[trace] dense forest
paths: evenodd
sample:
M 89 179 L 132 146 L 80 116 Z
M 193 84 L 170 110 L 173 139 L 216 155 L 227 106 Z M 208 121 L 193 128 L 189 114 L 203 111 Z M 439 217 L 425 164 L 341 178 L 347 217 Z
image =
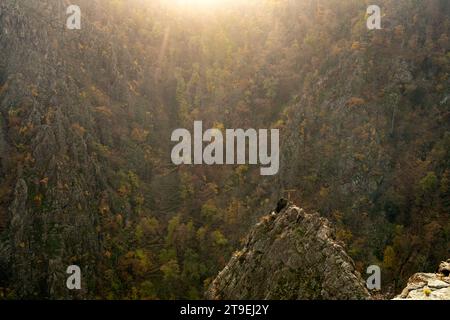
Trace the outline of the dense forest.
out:
M 363 276 L 368 265 L 378 264 L 382 270 L 382 293 L 389 297 L 398 292 L 415 271 L 431 271 L 450 254 L 450 2 L 446 0 L 262 0 L 232 1 L 215 6 L 189 6 L 187 2 L 148 0 L 76 0 L 82 12 L 82 30 L 67 30 L 66 25 L 68 0 L 1 0 L 0 11 L 0 299 L 33 298 L 156 299 L 202 299 L 206 288 L 240 245 L 252 225 L 274 208 L 278 198 L 287 197 L 298 205 L 329 219 Z M 280 172 L 276 176 L 260 176 L 259 166 L 246 165 L 200 166 L 174 166 L 171 161 L 171 132 L 179 127 L 191 129 L 195 120 L 201 120 L 207 128 L 275 128 L 280 130 Z M 82 291 L 68 291 L 65 286 L 67 265 L 79 265 L 84 273 Z M 382 30 L 367 30 L 367 6 L 375 3 L 382 8 Z

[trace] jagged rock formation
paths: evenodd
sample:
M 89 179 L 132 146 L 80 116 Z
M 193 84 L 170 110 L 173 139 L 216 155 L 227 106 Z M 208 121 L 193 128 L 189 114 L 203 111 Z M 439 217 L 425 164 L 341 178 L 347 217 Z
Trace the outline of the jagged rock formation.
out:
M 401 294 L 396 297 L 395 300 L 404 300 L 408 299 L 417 300 L 450 300 L 450 259 L 441 263 L 437 273 L 416 273 L 410 278 L 406 287 Z
M 277 215 L 273 213 L 263 218 L 250 233 L 247 243 L 242 250 L 234 254 L 231 260 L 225 268 L 212 283 L 205 296 L 210 299 L 368 299 L 370 296 L 359 273 L 355 269 L 352 259 L 347 255 L 343 248 L 334 238 L 334 232 L 327 220 L 316 214 L 308 214 L 302 209 L 291 205 Z

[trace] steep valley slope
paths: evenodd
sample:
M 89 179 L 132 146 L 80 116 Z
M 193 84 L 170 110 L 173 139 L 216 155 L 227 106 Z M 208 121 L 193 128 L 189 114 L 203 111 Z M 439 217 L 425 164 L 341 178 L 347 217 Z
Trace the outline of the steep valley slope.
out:
M 65 27 L 69 0 L 0 0 L 0 299 L 201 299 L 208 291 L 211 297 L 286 298 L 367 298 L 358 274 L 374 263 L 383 267 L 382 291 L 390 297 L 400 293 L 415 272 L 434 272 L 437 265 L 450 256 L 450 2 L 446 0 L 379 0 L 383 13 L 383 30 L 366 30 L 366 1 L 318 0 L 290 1 L 253 0 L 223 10 L 199 13 L 166 6 L 167 0 L 77 0 L 82 12 L 82 30 L 69 30 Z M 280 128 L 280 173 L 273 177 L 261 177 L 258 166 L 174 166 L 170 159 L 172 130 L 191 127 L 199 119 L 209 128 Z M 272 288 L 251 271 L 260 266 L 252 264 L 238 276 L 258 286 L 237 291 L 215 279 L 231 257 L 234 267 L 254 254 L 273 272 L 280 262 L 290 272 L 271 274 L 277 285 Z M 315 217 L 293 208 L 276 219 L 280 224 L 246 248 L 244 239 L 254 224 L 284 195 L 304 207 L 305 212 L 319 212 Z M 68 265 L 80 265 L 82 272 L 82 290 L 69 291 L 66 287 Z M 286 237 L 293 254 L 282 255 L 277 248 L 260 239 Z M 332 267 L 351 279 L 339 296 L 334 289 L 342 284 L 329 273 Z M 318 223 L 325 217 L 336 230 L 334 241 L 327 240 L 329 230 Z M 304 219 L 312 229 L 290 228 L 290 219 Z M 310 260 L 300 261 L 297 254 L 329 249 L 330 255 L 306 255 Z M 233 251 L 245 247 L 244 256 L 233 256 Z M 310 280 L 291 283 L 290 278 L 299 276 Z M 315 236 L 311 239 L 298 234 L 310 230 Z

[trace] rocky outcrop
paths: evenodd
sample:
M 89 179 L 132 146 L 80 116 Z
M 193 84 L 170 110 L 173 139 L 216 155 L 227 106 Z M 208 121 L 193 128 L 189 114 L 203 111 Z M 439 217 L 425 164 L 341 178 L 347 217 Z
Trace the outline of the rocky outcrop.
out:
M 334 232 L 327 220 L 316 214 L 308 214 L 302 209 L 291 205 L 277 214 L 273 213 L 263 218 L 250 233 L 247 243 L 242 250 L 235 253 L 229 263 L 211 284 L 206 294 L 208 299 L 368 299 L 370 296 L 359 273 L 355 269 L 354 263 L 334 236 Z
M 441 262 L 437 273 L 416 273 L 409 279 L 406 288 L 393 300 L 409 300 L 407 299 L 416 300 L 450 300 L 450 258 L 447 261 Z

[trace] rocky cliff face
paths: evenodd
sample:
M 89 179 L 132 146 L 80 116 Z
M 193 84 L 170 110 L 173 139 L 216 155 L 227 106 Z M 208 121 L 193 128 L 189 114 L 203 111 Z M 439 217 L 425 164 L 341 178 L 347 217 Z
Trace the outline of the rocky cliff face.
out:
M 136 93 L 130 98 L 129 84 L 143 73 L 136 59 L 143 54 L 133 55 L 125 44 L 130 37 L 118 31 L 125 29 L 109 22 L 114 18 L 101 6 L 102 1 L 81 0 L 76 3 L 82 8 L 82 30 L 69 30 L 65 28 L 67 16 L 65 11 L 71 1 L 38 0 L 18 1 L 0 1 L 0 111 L 0 288 L 11 288 L 8 298 L 42 298 L 63 299 L 96 297 L 103 280 L 106 287 L 112 283 L 111 279 L 104 280 L 103 271 L 109 269 L 112 275 L 115 269 L 107 261 L 112 256 L 116 222 L 128 226 L 139 217 L 143 199 L 140 189 L 131 191 L 131 185 L 137 186 L 138 177 L 150 180 L 151 159 L 147 157 L 150 147 L 144 141 L 152 125 L 152 120 L 143 116 L 153 111 L 151 101 Z M 82 270 L 82 289 L 70 291 L 66 287 L 68 265 L 78 265 Z M 153 79 L 153 70 L 146 69 L 146 79 Z M 154 87 L 143 80 L 145 88 Z M 142 96 L 148 90 L 141 89 Z
M 406 288 L 402 291 L 403 292 L 394 299 L 396 300 L 406 300 L 410 299 L 415 300 L 450 300 L 450 259 L 441 263 L 437 273 L 417 273 L 410 277 Z
M 352 259 L 346 253 L 341 245 L 335 240 L 334 233 L 327 220 L 316 214 L 310 214 L 295 206 L 289 206 L 278 214 L 273 213 L 263 218 L 250 233 L 247 243 L 241 251 L 236 252 L 228 264 L 212 283 L 206 295 L 210 299 L 368 299 L 370 296 L 359 273 L 355 269 Z
M 75 125 L 83 130 L 93 126 L 89 122 L 88 104 L 83 104 L 79 100 L 81 90 L 74 79 L 75 73 L 71 71 L 69 46 L 73 35 L 63 33 L 57 22 L 49 22 L 47 17 L 60 17 L 59 8 L 50 1 L 33 1 L 21 2 L 3 1 L 0 5 L 0 44 L 2 48 L 0 55 L 0 80 L 2 84 L 0 92 L 0 173 L 3 189 L 8 191 L 2 198 L 3 207 L 8 207 L 8 240 L 2 241 L 3 265 L 7 265 L 18 296 L 27 298 L 42 297 L 67 298 L 87 296 L 85 290 L 72 293 L 65 288 L 66 270 L 70 264 L 93 266 L 97 262 L 100 243 L 95 205 L 97 189 L 101 184 L 99 163 L 91 150 L 95 137 L 73 129 Z M 85 279 L 90 277 L 96 270 L 85 267 Z

